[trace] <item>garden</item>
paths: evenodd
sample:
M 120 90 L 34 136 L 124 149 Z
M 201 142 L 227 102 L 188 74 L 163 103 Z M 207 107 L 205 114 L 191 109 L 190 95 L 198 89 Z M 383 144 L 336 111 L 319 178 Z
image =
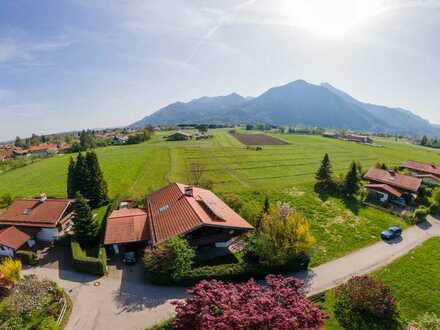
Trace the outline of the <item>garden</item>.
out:
M 21 276 L 21 262 L 8 258 L 2 261 L 0 265 L 0 328 L 7 330 L 54 330 L 63 329 L 70 315 L 72 304 L 69 296 L 54 282 L 45 279 L 41 280 L 34 275 Z

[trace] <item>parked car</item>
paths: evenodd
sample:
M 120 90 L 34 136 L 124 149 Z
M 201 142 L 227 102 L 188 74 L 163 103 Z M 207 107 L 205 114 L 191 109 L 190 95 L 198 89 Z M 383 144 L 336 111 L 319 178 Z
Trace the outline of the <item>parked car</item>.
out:
M 398 226 L 393 226 L 389 228 L 381 233 L 381 238 L 385 240 L 389 240 L 400 237 L 402 232 L 402 229 Z
M 123 255 L 122 262 L 125 264 L 135 264 L 137 262 L 136 253 L 132 251 L 130 252 L 125 252 Z

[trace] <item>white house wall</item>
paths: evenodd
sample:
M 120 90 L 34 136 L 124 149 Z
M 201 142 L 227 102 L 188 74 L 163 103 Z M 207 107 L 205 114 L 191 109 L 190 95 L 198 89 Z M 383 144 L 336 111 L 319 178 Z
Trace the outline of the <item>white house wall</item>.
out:
M 14 250 L 8 247 L 1 245 L 0 246 L 0 256 L 13 257 L 14 255 Z

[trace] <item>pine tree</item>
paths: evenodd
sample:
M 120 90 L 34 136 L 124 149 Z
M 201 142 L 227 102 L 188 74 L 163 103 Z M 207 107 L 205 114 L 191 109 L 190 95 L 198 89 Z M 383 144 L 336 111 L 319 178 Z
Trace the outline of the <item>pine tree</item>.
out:
M 87 153 L 85 161 L 86 166 L 88 173 L 86 185 L 86 189 L 87 193 L 86 197 L 90 199 L 91 206 L 97 207 L 109 201 L 107 184 L 103 176 L 98 160 L 96 153 L 93 151 Z
M 344 181 L 344 188 L 343 186 L 344 193 L 348 195 L 348 196 L 352 196 L 358 192 L 360 188 L 359 181 L 359 177 L 357 167 L 355 162 L 354 161 L 351 165 L 350 169 L 347 174 Z
M 88 188 L 87 184 L 89 176 L 88 170 L 86 164 L 85 157 L 81 154 L 83 153 L 79 153 L 76 161 L 74 173 L 74 185 L 76 188 L 76 190 L 80 192 L 85 198 L 89 198 L 89 193 L 87 188 Z
M 256 226 L 255 226 L 257 231 L 259 230 L 261 223 L 262 220 L 265 215 L 269 213 L 270 208 L 270 204 L 269 199 L 267 195 L 265 195 L 265 197 L 263 207 L 260 213 L 257 217 L 256 222 Z
M 94 221 L 92 212 L 89 206 L 83 196 L 77 191 L 76 200 L 74 204 L 73 211 L 73 223 L 74 237 L 77 242 L 84 248 L 89 248 L 93 246 L 97 243 L 98 235 L 98 225 L 95 220 Z
M 74 198 L 76 194 L 76 193 L 79 189 L 76 183 L 76 174 L 75 172 L 76 164 L 72 156 L 70 158 L 68 169 L 67 186 L 67 194 L 68 198 Z
M 315 176 L 316 179 L 315 190 L 319 192 L 331 192 L 334 188 L 334 182 L 332 177 L 332 173 L 330 160 L 328 154 L 326 153 L 323 159 L 320 167 L 318 171 Z
M 426 146 L 428 143 L 428 139 L 426 135 L 422 137 L 420 145 L 421 144 L 422 146 Z

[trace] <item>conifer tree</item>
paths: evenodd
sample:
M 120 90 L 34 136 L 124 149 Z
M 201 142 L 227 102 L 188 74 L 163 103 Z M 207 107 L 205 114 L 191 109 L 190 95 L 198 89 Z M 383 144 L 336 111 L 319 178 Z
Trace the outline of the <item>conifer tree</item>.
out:
M 320 167 L 318 171 L 315 176 L 316 179 L 315 190 L 319 192 L 331 192 L 334 188 L 334 182 L 332 177 L 332 173 L 330 160 L 328 154 L 326 153 L 323 159 Z
M 265 195 L 265 197 L 263 207 L 260 213 L 257 217 L 256 222 L 256 230 L 258 231 L 261 224 L 261 222 L 264 216 L 269 213 L 270 208 L 270 204 L 269 199 L 267 195 Z
M 74 204 L 73 211 L 73 223 L 74 237 L 77 242 L 84 248 L 89 248 L 93 246 L 97 243 L 98 231 L 98 225 L 94 219 L 92 212 L 89 206 L 83 196 L 77 191 L 76 200 Z
M 358 192 L 360 188 L 358 170 L 355 162 L 353 162 L 350 167 L 350 169 L 345 177 L 343 189 L 344 193 L 349 196 L 352 196 Z
M 88 198 L 87 186 L 88 176 L 89 178 L 88 170 L 86 165 L 85 158 L 82 153 L 79 153 L 76 161 L 74 173 L 75 173 L 74 179 L 75 177 L 75 184 L 74 184 L 76 188 L 84 197 Z
M 89 199 L 92 206 L 97 207 L 109 201 L 107 184 L 103 176 L 98 160 L 96 153 L 93 151 L 87 153 L 85 161 L 86 166 L 88 174 L 86 177 L 87 179 L 86 186 L 85 197 Z
M 76 174 L 75 172 L 76 164 L 72 156 L 70 159 L 68 167 L 67 186 L 67 194 L 68 198 L 74 198 L 76 194 L 76 193 L 79 189 L 76 183 Z

